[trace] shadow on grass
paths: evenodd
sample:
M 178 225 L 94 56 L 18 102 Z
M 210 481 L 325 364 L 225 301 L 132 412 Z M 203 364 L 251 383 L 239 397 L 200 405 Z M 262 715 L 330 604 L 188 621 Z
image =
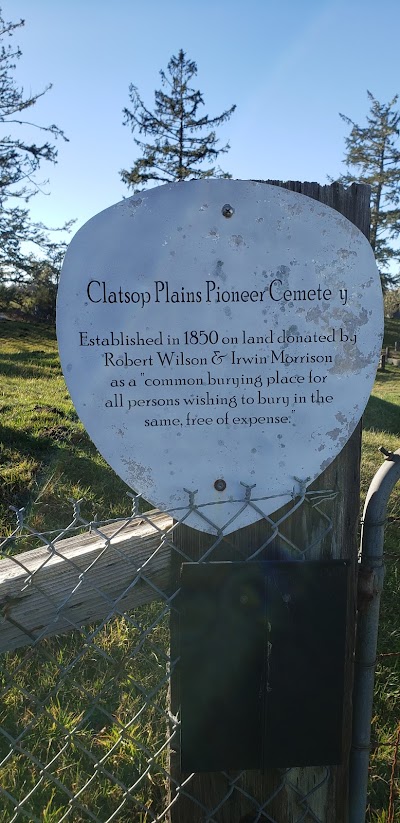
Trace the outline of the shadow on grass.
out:
M 61 368 L 58 356 L 55 352 L 46 352 L 36 349 L 28 352 L 20 352 L 13 354 L 4 355 L 0 357 L 0 374 L 7 377 L 28 378 L 49 378 L 55 374 L 61 374 Z
M 49 341 L 51 342 L 56 340 L 56 335 L 55 326 L 50 324 L 39 324 L 32 322 L 17 320 L 0 320 L 0 338 L 4 339 L 8 341 L 28 338 L 32 342 Z
M 12 449 L 17 449 L 22 456 L 33 457 L 42 455 L 42 452 L 48 450 L 52 445 L 48 437 L 41 437 L 30 434 L 20 429 L 16 429 L 12 427 L 5 426 L 0 424 L 0 442 L 3 447 L 8 447 Z
M 65 426 L 53 427 L 50 432 L 35 436 L 26 432 L 0 425 L 0 441 L 3 457 L 3 479 L 0 485 L 0 507 L 17 506 L 27 506 L 32 500 L 32 487 L 41 497 L 41 486 L 45 486 L 49 473 L 62 480 L 58 489 L 49 489 L 47 497 L 52 497 L 60 492 L 68 497 L 68 489 L 80 487 L 83 493 L 101 500 L 105 509 L 120 504 L 122 509 L 130 505 L 126 494 L 129 488 L 106 463 L 100 460 L 96 449 L 85 433 Z M 15 464 L 15 472 L 11 471 Z M 59 434 L 60 440 L 55 439 Z
M 400 435 L 400 409 L 398 404 L 393 403 L 371 396 L 363 416 L 363 429 L 370 430 L 385 431 L 391 434 Z

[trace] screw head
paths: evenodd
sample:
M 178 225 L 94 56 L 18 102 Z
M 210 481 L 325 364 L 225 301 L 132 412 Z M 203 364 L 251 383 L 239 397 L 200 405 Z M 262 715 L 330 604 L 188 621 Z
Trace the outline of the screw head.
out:
M 225 204 L 222 208 L 222 214 L 225 218 L 229 218 L 233 216 L 235 209 L 229 204 Z
M 227 485 L 225 481 L 221 478 L 219 479 L 217 479 L 214 483 L 214 487 L 216 491 L 220 491 L 221 492 L 225 490 Z

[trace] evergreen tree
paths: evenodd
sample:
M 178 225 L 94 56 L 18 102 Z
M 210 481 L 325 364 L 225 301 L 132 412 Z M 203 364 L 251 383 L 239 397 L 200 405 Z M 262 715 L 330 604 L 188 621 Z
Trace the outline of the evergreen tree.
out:
M 384 309 L 385 317 L 391 318 L 396 317 L 400 319 L 400 288 L 394 288 L 386 291 L 384 295 Z
M 155 91 L 155 100 L 154 111 L 150 111 L 144 104 L 135 85 L 130 84 L 129 93 L 133 109 L 124 108 L 124 125 L 130 126 L 131 130 L 151 139 L 147 142 L 134 137 L 134 141 L 142 154 L 130 170 L 121 170 L 121 178 L 130 187 L 137 191 L 151 181 L 161 183 L 215 177 L 231 177 L 214 166 L 219 154 L 229 151 L 229 143 L 219 148 L 215 129 L 230 118 L 236 107 L 235 105 L 214 118 L 198 114 L 199 107 L 205 105 L 201 92 L 192 88 L 189 84 L 197 74 L 197 64 L 188 59 L 184 51 L 180 50 L 178 56 L 172 56 L 168 64 L 167 72 L 160 71 L 162 88 Z
M 7 42 L 24 23 L 23 19 L 16 23 L 4 21 L 0 8 L 0 122 L 1 126 L 0 135 L 0 282 L 24 282 L 34 277 L 37 270 L 37 260 L 32 253 L 33 248 L 39 248 L 41 256 L 53 261 L 59 257 L 64 244 L 59 244 L 50 238 L 44 225 L 31 220 L 26 203 L 40 190 L 43 183 L 37 183 L 36 176 L 42 161 L 56 162 L 58 152 L 47 137 L 68 139 L 56 125 L 39 126 L 25 119 L 25 113 L 50 89 L 50 85 L 39 93 L 25 96 L 23 90 L 16 85 L 13 76 L 17 61 L 21 56 L 21 50 Z M 37 143 L 31 140 L 33 129 L 47 135 L 43 141 Z M 27 255 L 26 248 L 32 249 Z
M 400 112 L 395 108 L 398 98 L 398 94 L 388 103 L 381 103 L 368 91 L 368 96 L 371 104 L 366 126 L 360 127 L 344 114 L 340 115 L 344 122 L 352 128 L 345 141 L 346 145 L 345 164 L 350 170 L 339 178 L 339 182 L 346 184 L 353 182 L 365 183 L 371 186 L 371 221 L 370 240 L 380 270 L 383 289 L 398 282 L 398 277 L 389 271 L 390 264 L 400 262 L 400 247 L 396 244 L 400 231 L 400 147 L 398 142 L 400 121 Z

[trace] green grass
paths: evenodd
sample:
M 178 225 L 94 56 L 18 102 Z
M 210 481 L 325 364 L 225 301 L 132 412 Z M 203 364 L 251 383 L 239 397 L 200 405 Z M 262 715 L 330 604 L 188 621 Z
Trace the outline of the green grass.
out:
M 128 488 L 115 474 L 98 453 L 78 419 L 62 376 L 54 330 L 26 323 L 2 321 L 0 325 L 0 422 L 0 458 L 1 474 L 0 503 L 0 534 L 13 523 L 14 518 L 8 507 L 27 507 L 32 525 L 37 529 L 57 526 L 70 515 L 71 509 L 68 498 L 85 498 L 85 513 L 89 519 L 100 511 L 103 518 L 123 515 L 129 512 Z
M 5 654 L 1 667 L 0 688 L 5 688 L 0 715 L 0 723 L 19 744 L 14 746 L 14 753 L 10 757 L 8 741 L 0 736 L 0 760 L 8 757 L 2 768 L 1 784 L 13 797 L 20 799 L 34 790 L 34 794 L 24 805 L 28 820 L 59 821 L 68 808 L 68 791 L 77 796 L 70 819 L 74 821 L 88 821 L 85 808 L 105 820 L 124 800 L 124 785 L 130 787 L 147 771 L 147 751 L 164 748 L 148 773 L 134 792 L 135 800 L 127 799 L 118 816 L 120 823 L 146 823 L 148 815 L 140 810 L 140 803 L 145 809 L 154 807 L 165 793 L 165 779 L 161 769 L 167 767 L 166 722 L 160 720 L 166 701 L 165 670 L 167 657 L 159 650 L 167 646 L 167 622 L 162 619 L 138 652 L 132 658 L 127 652 L 142 638 L 144 630 L 153 623 L 159 606 L 141 608 L 140 625 L 124 619 L 113 620 L 97 633 L 94 643 L 78 631 L 69 636 L 44 641 L 30 653 L 22 652 Z M 15 803 L 2 797 L 0 812 L 0 823 L 10 823 Z M 153 694 L 152 702 L 143 710 L 143 691 Z M 43 781 L 39 763 L 49 764 Z M 94 771 L 97 778 L 85 788 Z M 117 775 L 115 783 L 109 775 Z
M 123 784 L 132 785 L 144 769 L 146 747 L 153 749 L 165 741 L 166 727 L 158 711 L 165 703 L 164 671 L 168 632 L 165 617 L 150 633 L 141 651 L 129 657 L 138 637 L 152 624 L 160 605 L 155 604 L 135 612 L 139 627 L 128 616 L 108 622 L 91 642 L 90 629 L 43 641 L 35 650 L 10 653 L 2 659 L 3 694 L 0 721 L 15 736 L 26 730 L 21 740 L 22 750 L 7 758 L 0 783 L 18 798 L 38 786 L 17 818 L 58 823 L 68 807 L 67 789 L 75 793 L 84 790 L 68 819 L 79 823 L 88 819 L 81 806 L 87 805 L 102 819 L 111 814 L 124 797 Z M 98 514 L 102 519 L 129 514 L 131 506 L 127 488 L 101 458 L 77 418 L 60 369 L 54 330 L 21 322 L 1 322 L 0 327 L 0 472 L 0 533 L 10 533 L 16 517 L 9 507 L 26 507 L 30 523 L 38 530 L 62 526 L 70 520 L 71 508 L 68 498 L 85 498 L 83 513 L 89 519 Z M 397 534 L 400 517 L 400 487 L 391 497 L 386 537 L 387 571 L 382 602 L 373 725 L 374 748 L 371 756 L 368 823 L 390 823 L 388 816 L 390 792 L 397 803 L 394 821 L 399 813 L 399 798 L 391 778 L 400 705 L 399 608 L 400 557 Z M 364 499 L 370 482 L 383 459 L 378 446 L 393 450 L 400 447 L 400 369 L 389 365 L 385 372 L 379 372 L 364 418 L 361 494 Z M 145 808 L 157 808 L 165 789 L 166 748 L 134 794 Z M 129 799 L 117 817 L 119 822 L 147 823 L 148 815 Z M 143 703 L 141 690 L 154 689 L 153 703 L 135 722 L 129 723 Z M 394 340 L 400 340 L 400 321 L 389 321 L 384 345 L 394 346 Z M 103 769 L 99 768 L 95 782 L 88 789 L 82 789 L 97 762 L 114 747 Z M 12 818 L 13 802 L 1 800 L 0 823 L 8 823 Z M 53 756 L 53 764 L 42 776 L 35 760 L 49 762 Z M 7 741 L 1 739 L 0 752 L 6 758 L 9 751 Z M 119 775 L 121 786 L 110 780 L 107 770 Z
M 400 354 L 400 321 L 395 319 L 389 318 L 385 318 L 385 328 L 384 347 L 388 347 L 394 351 L 396 341 L 397 343 L 397 348 Z

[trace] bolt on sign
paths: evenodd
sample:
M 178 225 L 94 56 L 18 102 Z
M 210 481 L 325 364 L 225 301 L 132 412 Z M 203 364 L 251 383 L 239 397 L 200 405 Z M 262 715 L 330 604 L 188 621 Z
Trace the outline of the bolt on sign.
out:
M 243 507 L 243 483 L 255 487 L 255 497 L 271 497 L 262 503 L 265 515 L 277 509 L 310 483 L 335 459 L 356 427 L 370 395 L 381 350 L 383 315 L 379 274 L 369 242 L 351 222 L 331 208 L 304 195 L 263 183 L 226 180 L 204 180 L 165 185 L 128 198 L 93 217 L 72 239 L 62 270 L 57 305 L 57 329 L 62 368 L 77 412 L 100 453 L 125 482 L 152 503 L 183 516 L 188 506 L 188 492 L 196 491 L 196 504 L 207 504 L 206 515 L 219 528 L 226 524 Z M 248 506 L 224 531 L 245 527 L 259 518 L 256 510 Z M 203 531 L 214 529 L 193 510 L 185 523 Z

